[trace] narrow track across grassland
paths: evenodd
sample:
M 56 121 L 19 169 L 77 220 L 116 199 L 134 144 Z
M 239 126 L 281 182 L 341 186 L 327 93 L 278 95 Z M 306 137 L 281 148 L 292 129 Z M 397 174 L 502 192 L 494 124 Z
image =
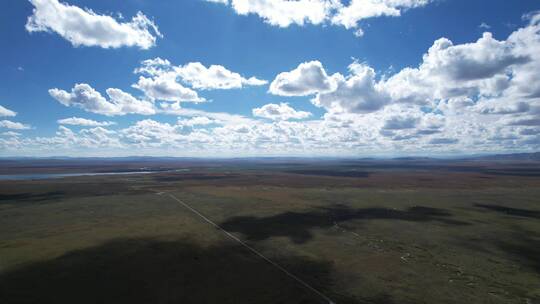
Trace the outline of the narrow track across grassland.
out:
M 267 262 L 275 267 L 300 284 L 320 297 L 326 302 L 330 304 L 334 304 L 334 302 L 327 296 L 321 292 L 280 265 L 276 262 L 267 257 L 257 250 L 251 246 L 247 244 L 239 238 L 227 231 L 219 225 L 211 220 L 200 212 L 188 204 L 178 198 L 172 194 L 168 193 L 171 198 L 176 201 L 209 224 L 213 226 L 217 229 L 221 231 L 227 236 L 231 239 L 247 249 Z M 159 195 L 164 194 L 164 192 L 160 192 Z

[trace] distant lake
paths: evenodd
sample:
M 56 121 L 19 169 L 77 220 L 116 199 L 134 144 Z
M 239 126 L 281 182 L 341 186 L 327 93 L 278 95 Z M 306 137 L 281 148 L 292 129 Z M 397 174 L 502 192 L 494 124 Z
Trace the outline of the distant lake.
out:
M 127 171 L 105 172 L 93 172 L 71 173 L 47 173 L 25 174 L 0 175 L 0 180 L 32 180 L 49 179 L 70 177 L 89 176 L 96 176 L 119 175 L 123 175 L 146 174 L 156 173 L 173 172 L 184 172 L 191 171 L 188 169 L 179 169 L 175 170 L 166 170 L 144 171 Z

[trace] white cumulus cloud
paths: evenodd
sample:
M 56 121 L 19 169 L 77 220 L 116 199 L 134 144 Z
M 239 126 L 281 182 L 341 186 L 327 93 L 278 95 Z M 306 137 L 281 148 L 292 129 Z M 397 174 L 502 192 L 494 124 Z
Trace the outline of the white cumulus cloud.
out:
M 174 70 L 178 76 L 186 83 L 190 85 L 195 89 L 228 89 L 241 88 L 244 86 L 256 86 L 265 85 L 267 81 L 258 79 L 255 77 L 245 78 L 239 74 L 231 71 L 220 65 L 213 65 L 206 67 L 199 62 L 192 62 L 183 66 L 175 67 Z
M 253 14 L 257 15 L 270 25 L 282 27 L 287 27 L 293 24 L 302 26 L 308 23 L 316 25 L 321 24 L 330 24 L 341 25 L 348 29 L 352 28 L 356 28 L 355 35 L 362 36 L 363 32 L 358 26 L 359 22 L 365 19 L 383 16 L 400 16 L 404 10 L 425 6 L 431 2 L 431 0 L 352 0 L 348 1 L 336 0 L 229 0 L 204 0 L 208 2 L 220 3 L 229 6 L 239 15 L 246 15 Z
M 367 113 L 376 111 L 392 103 L 405 103 L 436 107 L 441 110 L 464 111 L 467 107 L 475 105 L 471 110 L 485 114 L 516 114 L 540 115 L 535 109 L 540 109 L 540 78 L 537 72 L 540 67 L 540 18 L 532 18 L 529 25 L 514 32 L 505 40 L 496 40 L 491 33 L 485 32 L 476 42 L 457 44 L 446 38 L 437 39 L 424 55 L 420 64 L 416 67 L 407 67 L 392 75 L 378 76 L 374 69 L 364 63 L 354 62 L 350 65 L 348 76 L 337 73 L 329 76 L 320 62 L 314 61 L 302 64 L 295 70 L 278 74 L 270 86 L 270 93 L 285 96 L 298 96 L 313 95 L 312 102 L 317 106 L 323 107 L 329 111 L 357 113 Z
M 286 103 L 282 103 L 278 104 L 267 104 L 259 108 L 252 109 L 253 116 L 265 118 L 273 120 L 305 119 L 311 116 L 311 112 L 302 111 L 298 111 L 291 107 Z
M 89 112 L 110 116 L 130 114 L 152 115 L 156 113 L 155 107 L 153 102 L 138 99 L 120 89 L 110 88 L 106 90 L 109 99 L 105 98 L 97 91 L 87 84 L 81 83 L 74 86 L 70 92 L 55 88 L 49 90 L 49 94 L 58 101 L 65 106 L 71 107 L 71 106 L 79 108 Z
M 178 121 L 178 124 L 184 126 L 201 126 L 208 125 L 216 123 L 216 120 L 210 118 L 205 116 L 196 116 L 189 119 L 182 119 Z
M 69 118 L 61 119 L 57 121 L 59 124 L 66 125 L 84 126 L 89 127 L 101 127 L 114 125 L 116 124 L 115 122 L 107 121 L 96 121 L 94 120 L 77 117 L 73 117 Z
M 31 129 L 31 127 L 29 125 L 17 122 L 15 122 L 8 120 L 0 120 L 0 128 L 4 128 L 16 130 L 24 130 Z
M 359 21 L 370 18 L 385 16 L 400 16 L 403 10 L 413 8 L 424 6 L 428 4 L 431 0 L 351 0 L 348 5 L 344 5 L 340 2 L 336 13 L 331 16 L 331 23 L 342 25 L 349 29 L 357 27 Z
M 321 92 L 334 91 L 337 85 L 336 80 L 332 77 L 328 76 L 320 61 L 311 61 L 302 63 L 296 68 L 294 70 L 287 72 L 283 72 L 277 75 L 270 85 L 269 92 L 275 95 L 286 96 L 306 96 Z
M 323 107 L 330 111 L 360 113 L 367 113 L 377 111 L 389 102 L 389 98 L 379 82 L 377 84 L 375 71 L 370 67 L 366 65 L 355 62 L 348 67 L 351 73 L 347 78 L 339 74 L 337 78 L 337 86 L 335 90 L 324 93 L 320 93 L 311 101 L 317 106 Z
M 319 24 L 326 20 L 330 11 L 335 5 L 336 1 L 318 0 L 297 0 L 293 1 L 287 0 L 231 0 L 230 5 L 238 15 L 243 15 L 256 14 L 269 24 L 281 27 L 287 27 L 292 24 L 302 25 L 306 23 Z M 226 0 L 210 0 L 210 2 L 229 4 Z
M 306 100 L 326 111 L 321 117 L 311 117 L 310 113 L 297 110 L 286 103 L 271 103 L 252 110 L 253 117 L 221 112 L 211 112 L 185 107 L 183 102 L 176 99 L 158 101 L 146 95 L 140 100 L 118 89 L 108 89 L 105 97 L 86 84 L 77 85 L 70 91 L 51 89 L 51 95 L 64 104 L 107 115 L 119 115 L 130 112 L 140 112 L 138 102 L 148 105 L 148 113 L 175 115 L 180 117 L 177 122 L 167 123 L 154 119 L 144 119 L 114 131 L 98 126 L 75 131 L 60 125 L 56 136 L 31 138 L 4 132 L 0 139 L 0 154 L 13 154 L 19 151 L 50 151 L 53 155 L 61 151 L 78 151 L 79 147 L 87 147 L 84 151 L 100 151 L 117 148 L 127 155 L 136 148 L 140 153 L 155 154 L 202 156 L 277 155 L 351 155 L 387 153 L 392 155 L 426 153 L 478 153 L 539 151 L 540 145 L 540 29 L 540 14 L 530 15 L 528 23 L 505 38 L 495 39 L 489 32 L 468 43 L 455 43 L 449 38 L 436 39 L 416 64 L 393 73 L 380 74 L 366 63 L 354 61 L 344 70 L 330 75 L 319 61 L 304 62 L 291 71 L 277 74 L 269 89 L 270 93 L 283 96 L 307 96 Z M 166 60 L 157 58 L 143 63 L 138 70 L 145 78 L 153 80 L 167 78 L 191 89 L 195 82 L 188 83 L 178 76 L 176 69 L 184 66 L 173 66 Z M 14 127 L 17 123 L 2 121 L 0 125 Z M 208 73 L 212 68 L 204 67 L 202 74 Z M 89 150 L 97 146 L 100 150 Z
M 169 74 L 163 74 L 163 75 L 148 78 L 140 75 L 138 82 L 132 85 L 133 87 L 140 90 L 148 97 L 153 100 L 175 101 L 190 102 L 202 102 L 206 100 L 198 96 L 197 92 L 189 88 L 184 87 L 184 86 L 176 81 L 175 75 Z
M 132 18 L 130 22 L 120 22 L 108 15 L 100 15 L 87 8 L 83 9 L 76 6 L 54 0 L 29 0 L 34 7 L 33 14 L 28 18 L 25 29 L 29 32 L 54 32 L 70 42 L 73 46 L 98 46 L 104 48 L 117 48 L 125 46 L 130 47 L 135 46 L 145 50 L 155 45 L 157 37 L 162 37 L 155 23 L 148 18 L 143 13 L 139 12 Z
M 144 60 L 139 68 L 135 69 L 135 73 L 148 76 L 152 81 L 167 84 L 170 88 L 175 87 L 180 91 L 180 87 L 184 88 L 179 82 L 180 80 L 183 84 L 191 86 L 194 89 L 212 90 L 217 89 L 235 89 L 242 88 L 246 86 L 258 86 L 265 85 L 268 81 L 259 79 L 255 77 L 246 78 L 238 73 L 231 71 L 220 65 L 211 65 L 208 67 L 199 62 L 191 62 L 184 65 L 174 66 L 168 60 L 159 58 Z M 189 98 L 196 98 L 196 96 L 192 96 Z M 138 83 L 137 87 L 142 87 Z M 162 99 L 166 101 L 172 99 Z
M 0 105 L 0 117 L 13 117 L 17 115 L 17 113 L 4 107 Z

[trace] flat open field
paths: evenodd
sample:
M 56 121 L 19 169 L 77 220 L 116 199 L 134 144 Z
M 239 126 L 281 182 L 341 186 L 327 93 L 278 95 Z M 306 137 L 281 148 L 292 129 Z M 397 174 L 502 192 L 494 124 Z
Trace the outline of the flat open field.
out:
M 157 164 L 147 160 L 141 163 L 65 162 L 27 164 L 23 162 L 3 163 L 1 174 L 57 172 L 108 172 L 145 168 L 162 171 L 157 173 L 101 176 L 84 176 L 55 179 L 0 181 L 0 303 L 326 303 L 330 300 L 335 303 L 540 303 L 540 162 L 435 161 L 431 160 L 351 160 L 181 161 L 167 160 Z

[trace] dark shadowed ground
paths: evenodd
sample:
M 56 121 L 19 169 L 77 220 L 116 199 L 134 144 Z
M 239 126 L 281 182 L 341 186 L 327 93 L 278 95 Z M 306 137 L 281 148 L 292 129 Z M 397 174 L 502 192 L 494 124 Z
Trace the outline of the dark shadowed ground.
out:
M 35 263 L 4 274 L 0 277 L 0 302 L 5 303 L 184 303 L 236 303 L 240 300 L 246 303 L 326 303 L 323 299 L 305 289 L 283 273 L 244 249 L 235 245 L 227 244 L 202 247 L 190 241 L 181 240 L 175 241 L 148 239 L 121 239 L 111 241 L 95 247 L 72 251 L 54 259 Z M 290 256 L 274 259 L 292 271 L 299 272 L 305 280 L 341 303 L 354 303 L 353 300 L 331 291 L 332 285 L 331 277 L 332 265 L 327 262 L 312 261 L 307 258 Z
M 448 212 L 441 209 L 417 206 L 411 207 L 404 211 L 384 208 L 374 208 L 352 209 L 345 206 L 326 207 L 321 210 L 305 212 L 287 212 L 272 216 L 259 218 L 257 217 L 234 217 L 222 223 L 221 226 L 226 230 L 232 232 L 240 232 L 245 235 L 248 240 L 257 241 L 263 240 L 271 237 L 282 236 L 289 237 L 294 243 L 303 243 L 311 239 L 314 235 L 310 232 L 315 228 L 329 228 L 343 222 L 355 220 L 395 220 L 421 222 L 435 221 L 449 225 L 466 225 L 469 223 L 451 219 L 452 215 Z

